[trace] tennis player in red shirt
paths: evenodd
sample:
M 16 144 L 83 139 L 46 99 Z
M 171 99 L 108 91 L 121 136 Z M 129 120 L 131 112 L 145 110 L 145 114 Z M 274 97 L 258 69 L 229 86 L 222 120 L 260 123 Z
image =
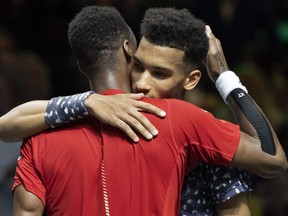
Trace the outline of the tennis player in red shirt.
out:
M 249 137 L 255 135 L 255 131 L 250 131 L 243 126 L 247 134 L 240 132 L 239 127 L 230 123 L 216 119 L 209 113 L 190 104 L 176 100 L 166 100 L 144 99 L 166 111 L 167 117 L 161 120 L 147 114 L 148 118 L 157 128 L 161 128 L 161 133 L 149 143 L 146 139 L 140 139 L 139 145 L 127 145 L 127 137 L 115 129 L 92 119 L 87 120 L 80 124 L 65 127 L 55 131 L 49 131 L 28 139 L 24 144 L 21 150 L 22 156 L 19 160 L 15 185 L 15 214 L 27 211 L 37 214 L 42 214 L 44 205 L 50 215 L 88 215 L 92 214 L 107 215 L 177 215 L 179 210 L 179 199 L 184 173 L 194 168 L 199 160 L 209 163 L 215 163 L 226 166 L 230 165 L 247 169 L 263 176 L 273 176 L 287 168 L 287 162 L 282 149 L 272 129 L 268 127 L 274 140 L 270 145 L 276 149 L 274 157 L 261 150 L 261 139 Z M 100 58 L 111 61 L 112 50 L 116 50 L 117 56 L 113 59 L 121 62 L 126 61 L 128 70 L 132 55 L 136 48 L 136 43 L 129 34 L 122 38 L 121 47 L 107 49 L 105 43 L 101 44 L 99 49 L 105 50 L 103 56 L 89 54 L 82 51 L 88 48 L 72 40 L 79 39 L 75 29 L 75 38 L 69 40 L 78 60 L 80 68 L 88 77 L 94 77 L 96 71 L 92 64 L 88 67 L 89 57 L 93 60 Z M 116 88 L 126 91 L 130 89 L 119 83 L 129 83 L 129 73 L 123 71 L 116 62 L 98 70 L 100 78 L 90 80 L 94 90 L 105 87 L 103 80 L 109 78 L 115 81 L 105 83 L 107 89 Z M 249 97 L 242 86 L 236 80 L 236 89 L 241 89 L 236 93 L 244 97 Z M 228 103 L 237 108 L 237 100 L 224 91 Z M 102 10 L 108 15 L 105 9 L 94 9 L 88 8 L 82 11 L 82 15 L 89 11 Z M 109 90 L 102 94 L 109 94 L 122 93 L 117 90 Z M 258 164 L 273 166 L 273 169 L 264 168 Z M 118 16 L 115 21 L 118 30 L 120 20 Z M 57 148 L 65 141 L 69 146 Z M 239 118 L 247 122 L 247 118 L 240 114 Z M 221 74 L 223 81 L 220 82 L 220 89 L 225 80 Z M 252 161 L 250 154 L 255 155 Z M 105 35 L 109 37 L 110 30 Z M 223 72 L 228 74 L 235 78 L 233 74 Z

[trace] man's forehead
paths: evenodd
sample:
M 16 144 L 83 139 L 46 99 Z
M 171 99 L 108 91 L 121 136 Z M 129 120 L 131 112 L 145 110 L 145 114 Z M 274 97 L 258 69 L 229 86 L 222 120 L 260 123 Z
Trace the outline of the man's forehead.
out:
M 178 53 L 184 55 L 184 51 L 180 49 L 162 45 L 158 45 L 152 42 L 151 42 L 148 40 L 143 36 L 140 41 L 139 44 L 138 48 L 141 47 L 152 47 L 156 49 L 157 50 L 163 50 L 170 51 L 168 50 L 175 52 L 180 52 Z
M 183 51 L 179 49 L 163 46 L 156 45 L 150 42 L 144 37 L 143 37 L 140 42 L 137 50 L 135 54 L 135 59 L 141 61 L 141 62 L 146 61 L 157 62 L 157 64 L 163 64 L 163 66 L 168 64 L 172 64 L 181 65 L 183 64 L 184 51 Z

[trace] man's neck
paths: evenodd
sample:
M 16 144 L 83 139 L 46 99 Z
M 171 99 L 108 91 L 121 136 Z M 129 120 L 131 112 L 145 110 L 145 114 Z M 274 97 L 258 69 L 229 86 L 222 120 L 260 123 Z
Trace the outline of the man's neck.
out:
M 91 89 L 97 93 L 99 93 L 109 89 L 116 89 L 121 90 L 128 93 L 131 92 L 130 84 L 130 80 L 126 77 L 116 76 L 114 75 L 118 73 L 110 72 L 111 73 L 107 72 L 108 73 L 103 73 L 101 74 L 105 74 L 104 77 L 101 78 L 99 77 L 91 81 L 90 85 Z

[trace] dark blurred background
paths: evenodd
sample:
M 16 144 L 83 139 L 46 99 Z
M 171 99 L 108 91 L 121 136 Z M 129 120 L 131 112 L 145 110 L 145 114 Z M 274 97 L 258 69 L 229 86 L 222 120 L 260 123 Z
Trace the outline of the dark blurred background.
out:
M 79 72 L 67 40 L 67 30 L 68 24 L 75 14 L 84 6 L 96 4 L 101 5 L 112 5 L 118 9 L 131 27 L 139 41 L 139 27 L 144 11 L 150 7 L 161 7 L 170 6 L 178 8 L 187 8 L 198 18 L 202 19 L 211 26 L 214 33 L 221 41 L 230 69 L 236 72 L 240 77 L 243 84 L 247 86 L 250 94 L 261 107 L 270 120 L 287 152 L 288 138 L 288 45 L 288 0 L 180 0 L 176 1 L 164 0 L 153 1 L 149 0 L 80 0 L 0 0 L 0 96 L 1 100 L 0 115 L 4 114 L 15 106 L 27 101 L 37 99 L 48 99 L 53 96 L 67 95 L 89 90 L 88 82 Z M 288 216 L 288 180 L 287 173 L 272 180 L 265 180 L 255 177 L 255 193 L 250 198 L 253 216 L 266 216 L 270 215 L 281 216 Z M 10 190 L 20 143 L 10 144 L 0 143 L 0 216 L 11 215 L 12 198 Z M 207 109 L 220 118 L 233 120 L 229 110 L 215 90 L 214 86 L 203 70 L 203 77 L 197 89 L 187 95 L 187 100 Z

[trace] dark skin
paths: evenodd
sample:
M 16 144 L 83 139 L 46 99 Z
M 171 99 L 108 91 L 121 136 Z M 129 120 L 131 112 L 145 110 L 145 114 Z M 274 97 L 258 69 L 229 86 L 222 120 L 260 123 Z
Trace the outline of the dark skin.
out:
M 157 46 L 142 38 L 137 51 L 135 54 L 135 65 L 132 74 L 133 91 L 138 92 L 143 92 L 146 96 L 159 98 L 164 97 L 176 97 L 180 99 L 183 99 L 182 95 L 185 90 L 191 90 L 196 86 L 199 79 L 199 71 L 195 70 L 187 73 L 183 68 L 188 68 L 183 66 L 183 55 L 184 53 L 179 50 L 167 47 Z M 210 47 L 208 55 L 204 62 L 210 77 L 214 82 L 221 73 L 229 70 L 221 45 L 220 41 L 214 36 L 209 27 L 208 32 L 208 36 L 210 44 Z M 247 196 L 246 192 L 237 195 L 237 199 L 231 199 L 224 204 L 217 205 L 216 208 L 219 215 L 241 215 L 245 216 L 250 215 Z M 230 102 L 231 109 L 234 113 L 237 120 L 243 132 L 248 133 L 240 137 L 244 142 L 253 142 L 255 147 L 260 145 L 256 131 L 243 115 L 232 99 Z M 248 165 L 245 169 L 249 169 Z
M 277 167 L 286 171 L 287 167 L 287 160 L 285 154 L 281 145 L 279 142 L 278 138 L 268 120 L 266 119 L 271 129 L 276 149 L 276 154 L 278 156 L 267 154 L 262 154 L 261 143 L 256 131 L 252 126 L 248 120 L 241 111 L 232 98 L 228 95 L 227 101 L 234 116 L 240 127 L 241 131 L 240 144 L 234 157 L 232 162 L 232 166 L 244 169 L 249 171 L 260 176 L 268 178 L 273 176 L 280 170 L 269 169 L 272 167 Z M 205 64 L 208 74 L 211 79 L 214 83 L 221 73 L 224 73 L 229 70 L 222 48 L 221 43 L 213 34 L 209 26 L 207 26 L 206 31 L 209 41 L 209 49 Z M 263 165 L 265 164 L 269 164 L 268 160 L 275 161 L 268 166 Z M 260 112 L 262 112 L 255 102 L 254 103 L 258 108 Z M 246 149 L 247 143 L 250 150 Z M 250 162 L 246 164 L 245 161 L 249 161 Z M 266 118 L 263 112 L 264 119 Z
M 143 85 L 144 85 L 142 91 L 147 93 L 146 96 L 155 97 L 168 97 L 172 95 L 177 96 L 181 98 L 182 92 L 181 94 L 182 89 L 189 90 L 193 89 L 197 84 L 201 76 L 200 71 L 191 71 L 187 76 L 177 71 L 182 70 L 183 67 L 181 66 L 182 62 L 182 51 L 167 48 L 167 52 L 163 53 L 163 57 L 158 53 L 154 52 L 157 57 L 157 67 L 151 68 L 156 72 L 152 74 L 153 76 L 159 74 L 159 71 L 164 71 L 166 77 L 170 76 L 166 79 L 145 80 L 151 83 L 150 85 L 156 90 L 149 89 L 149 93 L 146 89 L 144 82 Z M 89 97 L 87 102 L 87 106 L 91 114 L 92 114 L 103 121 L 106 121 L 109 125 L 109 122 L 115 122 L 113 118 L 114 115 L 108 115 L 112 118 L 109 121 L 101 118 L 101 116 L 105 116 L 106 113 L 114 113 L 120 117 L 118 118 L 123 118 L 123 112 L 119 112 L 119 108 L 128 113 L 127 103 L 122 103 L 123 105 L 120 104 L 121 100 L 123 96 L 119 95 L 112 97 L 110 101 L 106 100 L 111 98 L 95 94 Z M 243 194 L 238 195 L 236 199 L 232 199 L 226 202 L 217 206 L 218 215 L 244 215 L 246 216 L 250 214 L 249 209 L 247 206 L 248 201 L 245 194 L 241 193 Z M 169 62 L 176 62 L 174 61 L 179 58 L 179 63 L 174 66 L 169 64 Z M 102 108 L 100 107 L 102 99 L 106 107 Z M 163 64 L 159 67 L 159 59 L 162 58 Z M 117 107 L 115 107 L 115 101 L 119 102 Z M 152 48 L 148 48 L 153 54 L 153 45 Z M 157 88 L 157 86 L 161 87 L 160 92 Z M 135 83 L 139 84 L 139 88 L 143 86 L 136 82 Z M 98 91 L 104 90 L 101 87 Z M 174 84 L 178 82 L 180 86 Z M 103 114 L 99 113 L 99 111 L 103 111 Z M 125 127 L 124 123 L 123 125 L 118 127 Z M 135 62 L 137 66 L 139 62 Z M 151 85 L 153 82 L 155 86 Z M 136 61 L 137 61 L 137 54 L 136 56 Z M 172 67 L 172 70 L 168 69 Z M 182 86 L 184 83 L 184 89 Z M 133 102 L 132 98 L 130 102 Z M 122 88 L 118 86 L 117 88 Z M 142 89 L 137 89 L 138 91 Z M 133 124 L 131 122 L 129 125 Z
M 216 211 L 217 209 L 217 215 L 220 216 L 230 216 L 234 215 L 243 216 L 247 216 L 251 215 L 249 207 L 249 204 L 248 195 L 244 193 L 242 193 L 233 197 L 229 200 L 225 202 L 218 205 L 217 206 Z
M 44 206 L 40 199 L 38 197 L 31 193 L 27 191 L 23 185 L 19 185 L 17 188 L 17 193 L 15 190 L 16 195 L 14 197 L 13 215 L 18 216 L 27 216 L 42 215 L 42 214 L 44 211 Z M 17 211 L 20 209 L 21 209 L 21 211 Z
M 240 112 L 234 116 L 239 122 L 240 126 L 248 133 L 241 132 L 241 136 L 239 145 L 231 164 L 233 167 L 246 168 L 251 171 L 261 176 L 269 178 L 274 176 L 278 174 L 287 169 L 287 161 L 283 150 L 274 132 L 275 143 L 276 149 L 276 156 L 269 155 L 265 153 L 261 150 L 261 144 L 258 138 L 259 137 L 255 137 L 255 130 L 251 130 L 251 127 L 244 115 Z M 217 77 L 221 73 L 228 69 L 223 61 L 223 57 L 224 57 L 222 49 L 223 48 L 219 49 L 219 45 L 218 41 L 211 32 L 208 32 L 208 36 L 210 43 L 210 48 L 207 59 L 206 64 L 210 77 Z M 21 197 L 26 197 L 21 193 L 26 193 L 29 191 L 22 190 L 22 188 L 17 187 L 15 190 L 16 202 L 21 202 L 16 204 L 14 210 L 14 216 L 24 211 L 32 208 L 28 206 L 20 203 L 25 202 L 31 205 L 32 202 L 34 206 L 41 206 L 41 201 L 32 197 L 28 197 L 30 200 L 25 199 L 21 199 Z M 237 106 L 232 102 L 234 101 L 228 98 L 228 102 L 232 110 L 239 110 Z M 119 51 L 120 53 L 125 52 L 129 52 L 125 49 Z M 223 71 L 221 66 L 221 71 L 219 71 L 219 65 L 224 65 L 223 66 Z M 92 101 L 87 100 L 87 105 Z M 21 209 L 24 205 L 26 209 Z M 97 85 L 97 81 L 93 84 Z M 227 212 L 229 212 L 229 208 L 227 208 Z M 240 200 L 244 197 L 239 197 Z

